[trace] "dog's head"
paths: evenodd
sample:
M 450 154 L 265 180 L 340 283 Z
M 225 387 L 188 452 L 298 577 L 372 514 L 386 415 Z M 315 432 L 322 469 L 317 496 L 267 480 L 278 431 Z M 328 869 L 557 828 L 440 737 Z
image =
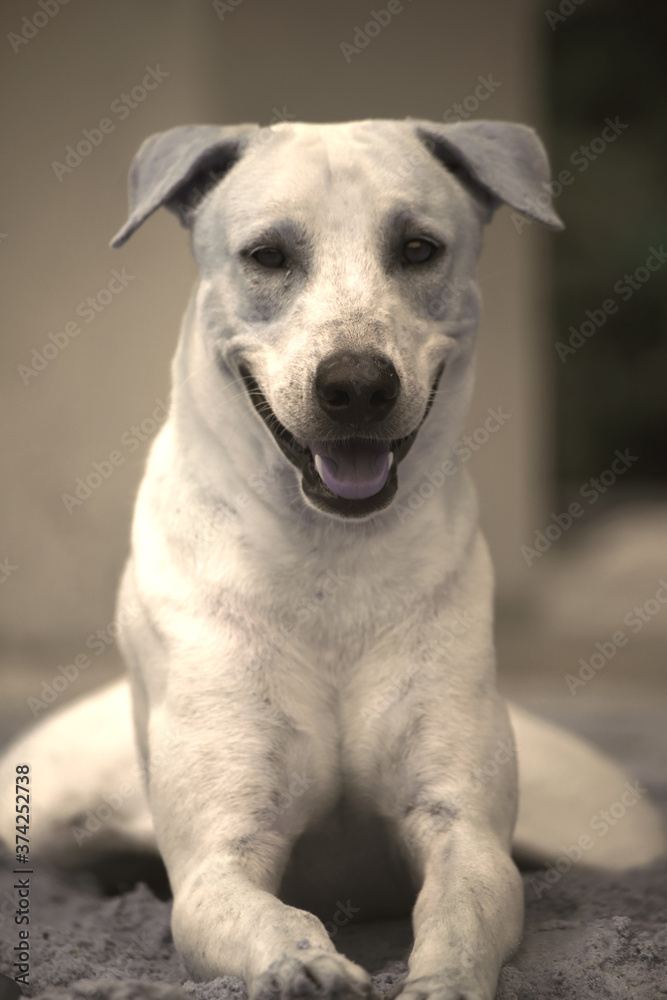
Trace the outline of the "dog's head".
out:
M 484 225 L 501 203 L 553 228 L 563 228 L 548 198 L 549 169 L 543 147 L 530 127 L 484 120 L 447 125 L 418 121 L 365 121 L 332 125 L 290 124 L 271 128 L 199 126 L 179 128 L 148 138 L 133 161 L 130 187 L 131 215 L 112 243 L 120 246 L 161 204 L 173 210 L 192 231 L 192 246 L 201 274 L 192 329 L 199 342 L 191 347 L 189 379 L 198 384 L 211 425 L 221 440 L 234 433 L 220 398 L 243 385 L 245 413 L 253 428 L 297 469 L 306 502 L 335 517 L 366 517 L 388 506 L 396 493 L 399 467 L 436 402 L 447 397 L 457 433 L 467 407 L 474 336 L 479 316 L 479 294 L 474 275 Z

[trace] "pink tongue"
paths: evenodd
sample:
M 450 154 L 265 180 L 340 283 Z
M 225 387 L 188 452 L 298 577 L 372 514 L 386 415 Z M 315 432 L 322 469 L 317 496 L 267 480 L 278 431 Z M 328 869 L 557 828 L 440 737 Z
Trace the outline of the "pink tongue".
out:
M 390 468 L 390 457 L 389 442 L 358 441 L 339 446 L 326 442 L 309 442 L 309 446 L 314 458 L 319 456 L 316 466 L 323 481 L 332 492 L 344 499 L 362 499 L 376 494 L 385 486 Z

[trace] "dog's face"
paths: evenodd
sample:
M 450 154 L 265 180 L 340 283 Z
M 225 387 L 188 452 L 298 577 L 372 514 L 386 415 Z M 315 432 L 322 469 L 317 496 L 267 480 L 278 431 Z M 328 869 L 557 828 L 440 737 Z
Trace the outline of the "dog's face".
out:
M 263 132 L 201 207 L 193 226 L 193 249 L 201 271 L 197 327 L 214 345 L 218 366 L 241 377 L 251 400 L 277 445 L 300 472 L 306 501 L 337 516 L 361 516 L 386 507 L 396 490 L 398 464 L 410 447 L 437 391 L 446 391 L 447 363 L 454 351 L 469 354 L 478 316 L 478 292 L 472 276 L 488 206 L 473 198 L 412 133 L 407 143 L 398 123 L 357 124 L 342 126 L 287 126 L 267 138 Z
M 442 134 L 408 122 L 368 121 L 336 125 L 286 125 L 243 133 L 227 153 L 233 163 L 187 216 L 191 224 L 193 251 L 202 276 L 195 304 L 194 330 L 202 342 L 198 357 L 210 359 L 206 375 L 190 374 L 209 411 L 215 411 L 215 377 L 221 394 L 242 384 L 246 393 L 247 418 L 296 469 L 306 503 L 334 517 L 366 517 L 388 506 L 396 493 L 399 464 L 411 447 L 436 398 L 460 394 L 469 368 L 481 303 L 474 275 L 484 227 L 501 196 L 485 182 L 484 165 L 474 168 L 458 147 L 442 141 Z M 209 149 L 196 163 L 200 180 L 204 165 L 213 163 Z M 132 230 L 149 211 L 139 207 Z M 229 430 L 222 419 L 216 429 L 222 438 Z M 176 190 L 181 207 L 186 196 L 182 186 Z M 174 191 L 159 201 L 174 203 Z M 558 226 L 556 217 L 540 220 Z

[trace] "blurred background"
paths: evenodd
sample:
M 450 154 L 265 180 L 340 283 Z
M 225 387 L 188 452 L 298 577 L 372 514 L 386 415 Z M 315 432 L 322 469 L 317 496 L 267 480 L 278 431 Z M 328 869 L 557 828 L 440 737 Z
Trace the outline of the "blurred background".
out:
M 601 740 L 636 710 L 659 719 L 667 706 L 665 663 L 667 632 L 667 266 L 666 101 L 667 6 L 657 0 L 460 1 L 402 0 L 388 19 L 386 0 L 290 0 L 136 0 L 120 4 L 105 0 L 5 0 L 0 14 L 4 116 L 1 238 L 4 317 L 0 377 L 2 504 L 0 539 L 0 637 L 3 738 L 122 670 L 113 639 L 114 594 L 127 552 L 132 506 L 148 446 L 161 421 L 179 325 L 195 276 L 186 234 L 169 213 L 160 212 L 119 252 L 107 246 L 126 216 L 126 170 L 145 136 L 179 124 L 420 117 L 442 122 L 481 117 L 533 124 L 545 141 L 553 166 L 555 206 L 568 227 L 563 234 L 548 233 L 502 209 L 488 231 L 479 273 L 486 308 L 479 337 L 477 389 L 468 432 L 480 427 L 489 408 L 502 407 L 512 418 L 476 452 L 470 464 L 480 495 L 483 524 L 496 566 L 499 658 L 503 689 L 554 714 L 579 715 Z M 83 653 L 92 663 L 68 681 L 66 668 Z M 77 482 L 94 474 L 88 496 L 73 504 Z

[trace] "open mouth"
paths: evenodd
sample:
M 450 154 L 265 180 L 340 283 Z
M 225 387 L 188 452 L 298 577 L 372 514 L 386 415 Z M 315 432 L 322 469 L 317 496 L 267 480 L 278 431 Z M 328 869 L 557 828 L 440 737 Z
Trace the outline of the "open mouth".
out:
M 328 441 L 309 440 L 295 437 L 277 418 L 248 367 L 240 366 L 240 373 L 253 405 L 266 424 L 282 452 L 301 473 L 303 491 L 312 504 L 325 512 L 347 517 L 364 517 L 383 509 L 390 504 L 398 488 L 397 466 L 408 452 L 431 408 L 444 366 L 441 365 L 435 377 L 423 415 L 415 430 L 403 438 L 390 440 L 351 435 Z

